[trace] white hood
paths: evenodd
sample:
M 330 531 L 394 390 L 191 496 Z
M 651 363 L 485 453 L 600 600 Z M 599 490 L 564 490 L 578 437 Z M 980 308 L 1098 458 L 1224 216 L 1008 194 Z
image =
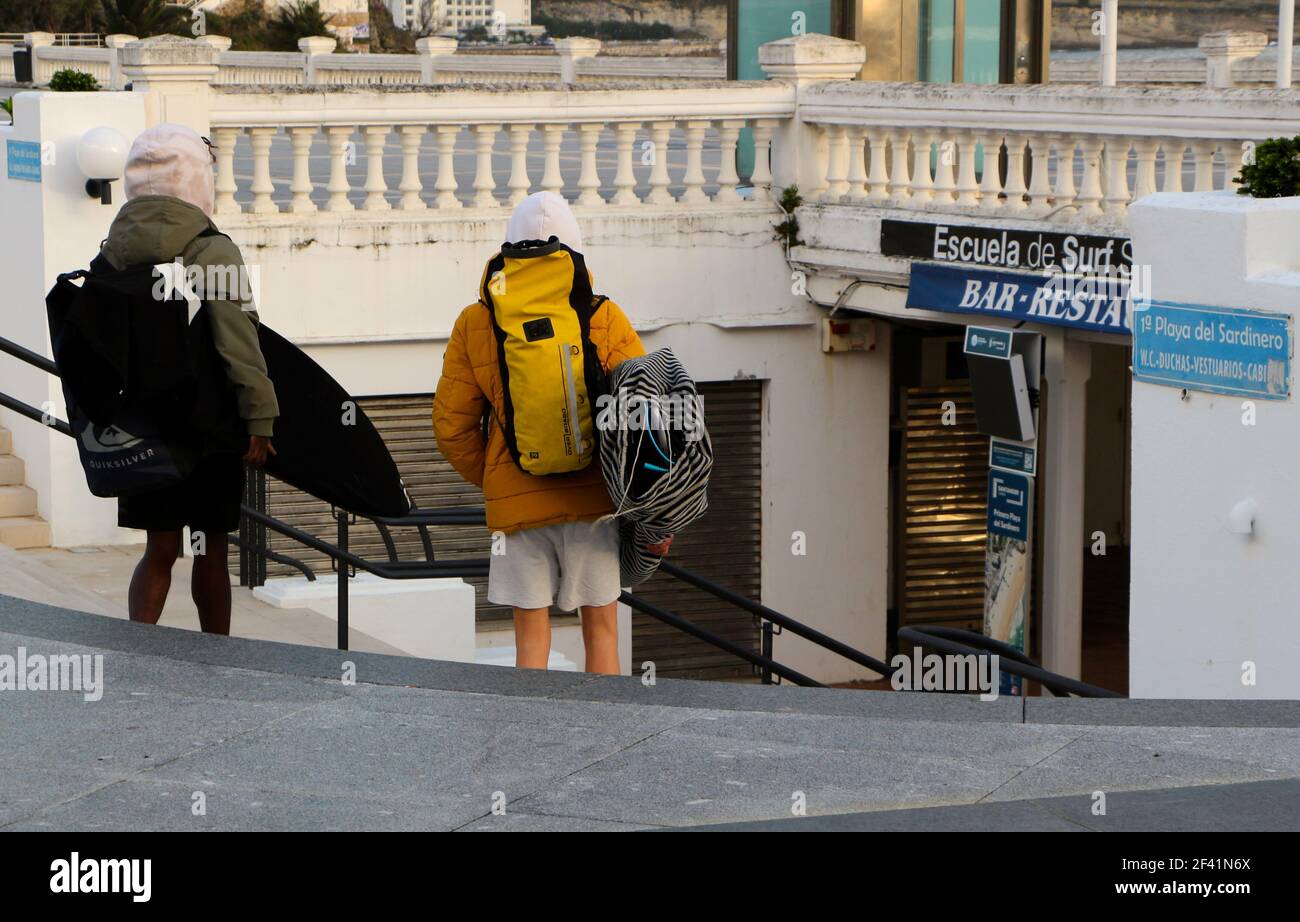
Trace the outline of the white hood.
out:
M 566 200 L 558 194 L 550 191 L 545 191 L 530 195 L 517 206 L 508 224 L 505 243 L 517 243 L 528 240 L 547 241 L 552 235 L 575 252 L 583 253 L 583 239 L 576 219 Z
M 163 123 L 148 129 L 137 137 L 130 148 L 124 173 L 125 191 L 128 200 L 144 195 L 162 195 L 176 198 L 196 206 L 209 216 L 213 213 L 215 196 L 212 157 L 207 145 L 195 131 L 182 125 Z

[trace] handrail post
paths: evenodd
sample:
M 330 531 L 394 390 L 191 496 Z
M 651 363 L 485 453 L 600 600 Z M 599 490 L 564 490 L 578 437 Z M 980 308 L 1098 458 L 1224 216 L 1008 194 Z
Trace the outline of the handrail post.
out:
M 761 633 L 761 646 L 762 656 L 768 660 L 772 660 L 774 648 L 773 639 L 774 635 L 772 622 L 759 618 Z M 773 673 L 769 667 L 765 666 L 762 669 L 762 685 L 773 685 Z
M 339 560 L 338 572 L 337 612 L 338 630 L 338 650 L 348 650 L 348 611 L 349 607 L 348 588 L 350 568 L 346 560 Z M 338 532 L 338 547 L 345 554 L 349 552 L 348 513 L 340 508 L 337 512 Z
M 264 552 L 269 550 L 268 531 L 262 522 L 254 522 L 254 572 L 255 586 L 264 586 L 267 579 L 267 556 Z M 268 508 L 267 499 L 267 479 L 265 471 L 261 467 L 254 469 L 253 491 L 255 503 L 254 507 L 261 512 L 266 512 Z

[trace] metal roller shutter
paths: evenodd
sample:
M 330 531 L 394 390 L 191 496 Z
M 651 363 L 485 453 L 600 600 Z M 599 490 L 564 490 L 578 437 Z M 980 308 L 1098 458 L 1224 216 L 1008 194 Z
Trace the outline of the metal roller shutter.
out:
M 967 384 L 903 389 L 901 397 L 903 432 L 900 469 L 898 582 L 899 625 L 940 625 L 982 632 L 983 621 L 988 453 L 988 438 L 977 431 L 973 396 Z M 943 414 L 948 400 L 956 406 L 953 425 L 944 425 Z
M 672 560 L 756 601 L 761 592 L 761 381 L 737 381 L 700 384 L 716 458 L 710 485 L 710 511 L 674 542 Z M 482 505 L 482 492 L 462 480 L 436 449 L 431 422 L 432 394 L 362 398 L 358 401 L 387 441 L 414 501 L 423 509 Z M 751 666 L 653 619 L 633 613 L 633 666 L 653 660 L 660 675 L 696 678 L 730 678 L 751 676 Z M 753 650 L 759 650 L 759 634 L 751 616 L 665 576 L 656 576 L 638 588 L 638 594 Z M 337 530 L 327 505 L 268 477 L 267 508 L 273 517 L 332 541 Z M 472 526 L 430 528 L 437 558 L 486 557 L 490 552 L 490 538 L 484 527 Z M 302 560 L 318 572 L 330 572 L 328 559 L 272 532 L 267 536 L 272 550 Z M 364 556 L 382 559 L 386 551 L 376 528 L 362 520 L 350 532 L 351 548 Z M 424 553 L 415 529 L 396 529 L 392 534 L 403 559 L 419 559 Z M 510 610 L 486 603 L 485 580 L 475 579 L 479 619 L 510 619 Z M 289 566 L 268 563 L 269 577 L 297 575 Z
M 383 436 L 392 453 L 414 502 L 422 509 L 483 505 L 482 491 L 463 480 L 437 450 L 432 428 L 432 394 L 358 398 L 359 403 Z M 270 514 L 293 526 L 332 541 L 337 533 L 328 505 L 272 478 L 268 478 L 267 507 Z M 437 559 L 482 558 L 490 555 L 490 536 L 483 526 L 440 526 L 429 530 Z M 350 548 L 366 558 L 384 559 L 386 551 L 377 529 L 364 518 L 350 529 Z M 271 531 L 267 537 L 273 550 L 304 561 L 316 572 L 330 572 L 329 559 Z M 416 528 L 391 529 L 401 559 L 423 559 L 423 547 Z M 469 579 L 475 585 L 479 619 L 510 618 L 510 610 L 486 603 L 486 579 Z M 269 577 L 297 575 L 292 568 L 271 562 L 266 569 Z
M 759 601 L 761 590 L 761 460 L 762 382 L 753 380 L 698 384 L 716 460 L 709 484 L 709 511 L 673 542 L 671 560 L 743 596 Z M 721 679 L 751 676 L 751 665 L 652 618 L 633 613 L 633 670 L 638 672 L 643 662 L 654 661 L 657 675 L 702 679 Z M 752 616 L 666 576 L 656 575 L 636 589 L 636 594 L 756 652 L 760 649 L 759 633 Z

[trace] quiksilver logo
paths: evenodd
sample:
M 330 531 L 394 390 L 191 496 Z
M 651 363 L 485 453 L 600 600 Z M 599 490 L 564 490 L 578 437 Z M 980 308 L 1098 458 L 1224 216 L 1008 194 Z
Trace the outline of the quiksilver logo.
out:
M 50 888 L 53 893 L 131 893 L 134 902 L 141 903 L 148 902 L 151 897 L 151 859 L 106 859 L 80 858 L 79 853 L 73 852 L 69 859 L 56 859 L 50 866 L 52 873 Z
M 112 425 L 104 427 L 89 425 L 81 433 L 82 442 L 88 451 L 100 453 L 105 452 L 114 452 L 133 447 L 143 441 L 138 437 L 134 436 Z

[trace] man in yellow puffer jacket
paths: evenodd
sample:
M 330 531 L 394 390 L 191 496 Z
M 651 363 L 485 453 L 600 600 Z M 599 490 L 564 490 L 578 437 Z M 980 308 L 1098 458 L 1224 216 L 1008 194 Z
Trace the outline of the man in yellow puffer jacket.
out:
M 440 450 L 462 477 L 484 490 L 488 529 L 504 534 L 504 552 L 491 555 L 488 601 L 514 608 L 518 667 L 546 669 L 550 650 L 549 605 L 581 612 L 587 671 L 618 674 L 617 601 L 620 591 L 617 522 L 607 517 L 614 511 L 597 461 L 579 472 L 542 476 L 525 473 L 513 460 L 498 421 L 505 418 L 504 393 L 498 361 L 497 342 L 489 309 L 480 301 L 466 307 L 456 322 L 446 353 L 434 404 L 433 425 Z M 553 236 L 576 252 L 582 252 L 582 238 L 575 219 L 563 197 L 545 191 L 528 197 L 518 206 L 507 229 L 508 241 L 546 240 Z M 627 358 L 643 355 L 645 350 L 623 311 L 612 301 L 606 299 L 591 317 L 590 338 L 607 373 Z M 482 422 L 490 417 L 485 441 Z M 665 553 L 668 542 L 651 550 Z

